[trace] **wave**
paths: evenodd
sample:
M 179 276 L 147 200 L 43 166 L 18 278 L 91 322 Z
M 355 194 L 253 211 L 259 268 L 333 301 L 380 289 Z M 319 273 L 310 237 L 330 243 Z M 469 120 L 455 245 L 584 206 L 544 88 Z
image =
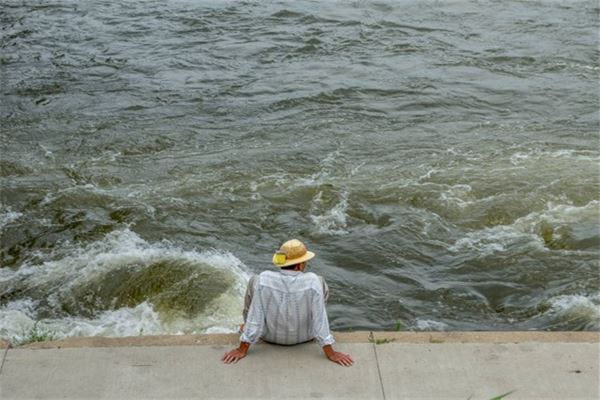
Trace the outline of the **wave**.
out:
M 534 212 L 516 220 L 513 224 L 515 229 L 523 233 L 536 235 L 548 249 L 557 250 L 597 250 L 600 243 L 600 230 L 596 224 L 600 215 L 600 201 L 594 200 L 583 206 L 577 206 L 566 204 L 547 203 L 547 209 L 541 212 Z
M 577 161 L 583 161 L 596 162 L 600 160 L 597 152 L 588 150 L 581 150 L 565 149 L 550 151 L 539 149 L 535 149 L 527 151 L 517 152 L 511 155 L 509 159 L 510 163 L 514 165 L 519 165 L 526 161 L 533 160 L 541 160 L 550 158 L 555 159 L 563 159 L 570 162 Z
M 329 209 L 328 204 L 331 200 L 324 199 L 323 191 L 319 191 L 313 199 L 311 208 L 310 217 L 316 229 L 317 233 L 327 235 L 343 235 L 348 233 L 347 226 L 348 193 L 344 191 L 339 194 L 339 202 Z
M 446 331 L 449 327 L 449 325 L 443 322 L 427 319 L 417 319 L 414 324 L 413 329 L 419 331 Z
M 90 335 L 116 336 L 164 333 L 198 333 L 212 331 L 233 331 L 240 320 L 241 301 L 248 275 L 242 262 L 230 253 L 215 250 L 201 251 L 180 249 L 169 242 L 149 243 L 127 228 L 107 234 L 102 240 L 83 247 L 66 244 L 51 257 L 55 259 L 36 265 L 26 263 L 15 269 L 0 268 L 0 336 L 6 337 L 17 336 L 37 322 L 61 336 Z
M 553 320 L 553 327 L 569 324 L 579 323 L 583 329 L 590 330 L 596 330 L 600 329 L 600 294 L 587 296 L 576 294 L 574 295 L 561 295 L 550 298 L 547 302 L 549 309 L 545 314 L 550 315 Z
M 74 317 L 37 319 L 35 309 L 39 303 L 28 299 L 11 302 L 0 308 L 0 337 L 6 338 L 16 343 L 26 341 L 30 332 L 35 328 L 39 332 L 48 332 L 53 339 L 61 339 L 66 337 L 83 336 L 111 336 L 115 337 L 160 334 L 166 333 L 159 315 L 154 311 L 152 305 L 147 302 L 142 303 L 132 308 L 126 307 L 101 313 L 95 318 L 88 318 Z
M 1 230 L 6 226 L 14 222 L 23 216 L 22 212 L 17 212 L 13 211 L 9 208 L 0 214 L 0 230 Z
M 583 206 L 548 203 L 546 210 L 539 212 L 533 212 L 515 221 L 509 225 L 501 225 L 490 228 L 469 232 L 450 246 L 449 250 L 456 253 L 467 250 L 474 251 L 483 256 L 505 251 L 512 246 L 528 246 L 533 249 L 544 250 L 557 250 L 596 251 L 600 242 L 600 231 L 596 224 L 597 219 L 600 214 L 600 202 L 595 200 Z

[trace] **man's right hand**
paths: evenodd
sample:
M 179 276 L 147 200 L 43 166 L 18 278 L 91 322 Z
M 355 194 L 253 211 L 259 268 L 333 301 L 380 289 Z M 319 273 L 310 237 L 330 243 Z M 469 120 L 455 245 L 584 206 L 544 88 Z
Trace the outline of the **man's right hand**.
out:
M 324 353 L 330 361 L 337 363 L 343 366 L 349 367 L 353 365 L 354 361 L 350 355 L 340 352 L 334 350 L 331 345 L 327 345 L 323 347 Z
M 222 361 L 227 364 L 236 363 L 241 359 L 245 357 L 247 353 L 249 347 L 249 343 L 242 342 L 239 347 L 233 350 L 228 352 L 222 357 Z

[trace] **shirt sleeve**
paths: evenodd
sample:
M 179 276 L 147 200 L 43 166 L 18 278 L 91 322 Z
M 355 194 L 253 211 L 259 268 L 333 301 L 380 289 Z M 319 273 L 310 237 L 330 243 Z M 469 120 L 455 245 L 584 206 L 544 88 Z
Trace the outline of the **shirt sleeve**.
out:
M 259 279 L 253 279 L 253 292 L 252 297 L 247 315 L 246 322 L 242 333 L 240 339 L 243 342 L 254 344 L 258 342 L 262 335 L 264 330 L 265 318 L 259 291 L 260 289 L 259 285 L 257 284 Z
M 255 281 L 256 281 L 257 276 L 253 275 L 250 279 L 247 286 L 246 292 L 244 297 L 243 320 L 245 324 L 248 316 L 248 315 L 254 292 Z
M 326 303 L 328 302 L 329 294 L 329 288 L 325 280 L 322 276 L 319 276 L 319 278 L 321 282 L 323 290 L 324 298 L 324 302 Z
M 330 332 L 327 314 L 325 306 L 323 290 L 320 286 L 321 290 L 317 290 L 313 293 L 312 310 L 311 309 L 312 319 L 313 335 L 321 347 L 335 343 L 334 339 Z

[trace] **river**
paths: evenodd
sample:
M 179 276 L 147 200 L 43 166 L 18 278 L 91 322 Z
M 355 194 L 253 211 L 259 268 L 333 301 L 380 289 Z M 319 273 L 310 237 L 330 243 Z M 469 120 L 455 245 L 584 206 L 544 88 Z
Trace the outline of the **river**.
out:
M 249 275 L 271 268 L 271 254 L 288 238 L 301 238 L 316 255 L 308 269 L 325 277 L 331 289 L 328 311 L 333 330 L 600 330 L 599 8 L 596 1 L 137 1 L 7 1 L 0 7 L 0 190 L 0 337 L 20 340 L 35 326 L 58 337 L 233 332 L 241 321 L 242 297 Z

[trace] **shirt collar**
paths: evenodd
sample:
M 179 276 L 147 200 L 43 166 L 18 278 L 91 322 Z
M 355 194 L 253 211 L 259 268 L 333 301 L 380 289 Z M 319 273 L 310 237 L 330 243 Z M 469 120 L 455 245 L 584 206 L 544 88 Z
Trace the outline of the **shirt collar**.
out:
M 302 273 L 302 271 L 286 270 L 281 270 L 280 268 L 279 272 L 285 275 L 292 276 L 298 275 L 298 274 Z

